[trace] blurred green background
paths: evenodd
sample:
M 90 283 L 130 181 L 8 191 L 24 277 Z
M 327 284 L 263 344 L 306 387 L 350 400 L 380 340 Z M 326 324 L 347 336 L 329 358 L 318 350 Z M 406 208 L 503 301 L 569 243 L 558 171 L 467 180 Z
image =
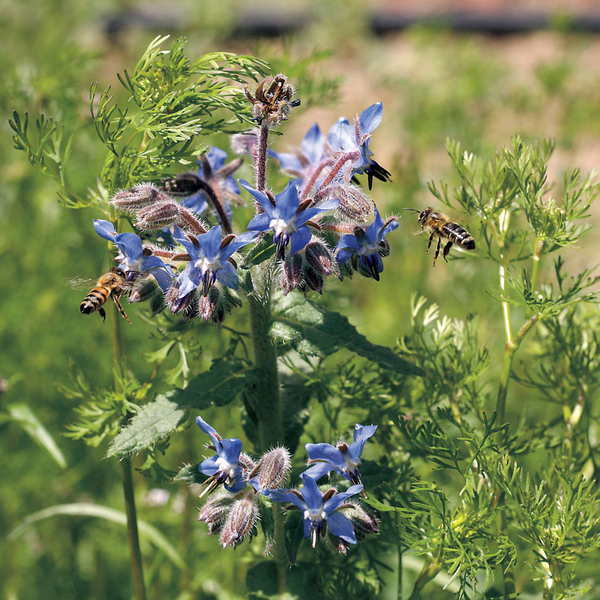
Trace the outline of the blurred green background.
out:
M 70 186 L 82 194 L 95 183 L 105 155 L 88 114 L 88 93 L 91 80 L 119 89 L 116 73 L 131 68 L 155 35 L 187 36 L 189 57 L 216 50 L 255 54 L 287 74 L 304 102 L 272 144 L 280 151 L 299 143 L 308 127 L 316 120 L 325 132 L 341 114 L 351 118 L 378 99 L 384 102 L 384 122 L 373 135 L 374 158 L 392 173 L 393 184 L 374 185 L 373 197 L 382 213 L 402 216 L 399 228 L 389 239 L 392 247 L 381 282 L 355 277 L 348 284 L 328 280 L 324 296 L 374 342 L 390 345 L 407 330 L 410 294 L 416 290 L 438 304 L 449 317 L 479 314 L 483 340 L 497 358 L 503 347 L 500 309 L 484 292 L 497 281 L 492 264 L 477 260 L 455 260 L 432 268 L 413 214 L 401 212 L 404 207 L 421 208 L 435 202 L 425 186 L 429 180 L 453 179 L 445 149 L 447 135 L 459 139 L 465 150 L 489 157 L 516 132 L 528 140 L 552 136 L 558 145 L 551 164 L 551 178 L 558 178 L 567 167 L 594 168 L 600 147 L 600 37 L 560 29 L 499 37 L 453 33 L 441 21 L 378 37 L 367 27 L 373 11 L 398 5 L 337 0 L 272 4 L 223 0 L 217 3 L 182 1 L 177 3 L 55 0 L 0 1 L 2 136 L 0 140 L 0 218 L 4 224 L 0 242 L 2 292 L 0 296 L 0 372 L 6 391 L 0 395 L 0 413 L 17 404 L 26 404 L 55 439 L 67 462 L 64 469 L 14 421 L 0 421 L 2 460 L 0 498 L 0 594 L 9 599 L 130 598 L 130 575 L 125 528 L 102 520 L 59 516 L 37 523 L 16 540 L 4 543 L 7 534 L 31 513 L 62 503 L 92 502 L 122 510 L 119 465 L 113 460 L 102 460 L 106 448 L 93 449 L 61 436 L 75 419 L 74 402 L 63 397 L 56 388 L 80 370 L 94 389 L 112 385 L 110 325 L 78 313 L 83 295 L 65 284 L 71 277 L 97 277 L 107 266 L 106 245 L 95 235 L 90 220 L 101 216 L 93 208 L 76 211 L 60 207 L 54 182 L 32 169 L 24 153 L 13 150 L 8 119 L 13 111 L 51 115 L 75 136 L 75 149 L 67 171 Z M 193 590 L 189 598 L 243 598 L 240 586 L 249 558 L 262 552 L 257 544 L 224 554 L 196 521 L 197 493 L 180 485 L 161 484 L 162 495 L 151 480 L 135 475 L 140 518 L 160 529 L 184 556 L 190 568 L 182 573 L 145 541 L 143 547 L 150 598 L 169 590 L 173 599 L 184 589 Z M 135 325 L 125 330 L 125 347 L 130 367 L 143 382 L 153 369 L 141 356 L 160 347 L 131 305 L 127 311 Z M 272 37 L 236 30 L 236 24 L 268 21 L 281 12 L 289 23 L 304 25 L 299 30 Z M 200 460 L 203 438 L 193 433 L 178 440 L 165 460 L 171 470 L 181 466 L 169 460 Z M 597 262 L 598 235 L 593 231 L 578 251 L 564 257 L 580 270 Z M 212 424 L 226 424 L 227 416 L 214 411 L 205 416 Z M 218 338 L 217 330 L 206 327 L 205 339 Z M 239 175 L 251 180 L 249 164 Z M 198 364 L 208 364 L 210 355 L 201 355 Z

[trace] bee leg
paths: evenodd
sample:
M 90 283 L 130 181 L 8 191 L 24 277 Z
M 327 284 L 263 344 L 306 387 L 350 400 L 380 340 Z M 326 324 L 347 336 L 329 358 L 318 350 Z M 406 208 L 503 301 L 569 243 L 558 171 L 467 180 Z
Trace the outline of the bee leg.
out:
M 426 255 L 428 254 L 432 241 L 434 237 L 434 233 L 431 233 L 430 237 L 429 238 L 428 245 L 426 251 Z
M 106 313 L 104 309 L 105 308 L 100 307 L 98 310 L 98 312 L 103 319 L 103 322 L 105 322 L 106 318 Z
M 112 299 L 119 312 L 124 319 L 131 325 L 132 324 L 122 307 L 118 299 L 113 296 L 111 296 Z
M 438 237 L 438 240 L 435 253 L 434 255 L 433 266 L 435 266 L 435 263 L 439 255 L 439 254 L 441 247 L 441 237 Z
M 446 262 L 448 262 L 447 257 L 447 256 L 449 253 L 451 246 L 452 248 L 453 243 L 454 242 L 450 241 L 445 245 L 443 253 L 443 257 Z

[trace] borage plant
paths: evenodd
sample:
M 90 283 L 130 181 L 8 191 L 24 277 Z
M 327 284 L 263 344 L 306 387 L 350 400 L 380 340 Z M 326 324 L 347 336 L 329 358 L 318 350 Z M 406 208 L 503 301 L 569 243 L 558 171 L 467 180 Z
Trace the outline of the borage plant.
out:
M 343 317 L 314 300 L 327 289 L 326 279 L 348 279 L 355 273 L 379 281 L 390 246 L 386 236 L 399 226 L 395 216 L 384 219 L 356 178 L 365 174 L 370 189 L 374 179 L 388 182 L 391 174 L 374 160 L 370 137 L 383 119 L 382 103 L 371 104 L 352 121 L 340 118 L 325 136 L 315 123 L 294 153 L 278 153 L 269 148 L 271 132 L 290 117 L 301 102 L 285 75 L 266 76 L 266 64 L 253 58 L 217 53 L 190 62 L 183 53 L 183 42 L 176 41 L 169 52 L 162 52 L 160 38 L 151 45 L 133 72 L 119 77 L 130 96 L 130 109 L 121 109 L 106 89 L 98 99 L 93 85 L 90 106 L 97 133 L 109 151 L 96 190 L 85 200 L 67 186 L 58 138 L 53 148 L 47 135 L 30 157 L 36 166 L 58 162 L 63 204 L 76 208 L 92 205 L 105 214 L 93 222 L 96 233 L 109 242 L 114 260 L 111 271 L 99 279 L 81 307 L 81 312 L 104 314 L 104 304 L 128 298 L 130 303 L 148 302 L 156 337 L 164 339 L 164 347 L 148 356 L 158 363 L 150 382 L 139 383 L 123 364 L 120 319 L 116 313 L 111 318 L 115 364 L 115 390 L 98 394 L 79 408 L 80 418 L 69 434 L 94 446 L 111 437 L 108 455 L 121 458 L 136 599 L 146 597 L 131 474 L 131 454 L 146 454 L 141 471 L 156 478 L 174 477 L 156 460 L 194 415 L 201 430 L 210 436 L 214 456 L 184 467 L 175 479 L 203 485 L 200 516 L 225 550 L 255 536 L 260 523 L 266 551 L 276 559 L 265 564 L 274 584 L 264 590 L 285 592 L 289 564 L 298 563 L 298 552 L 342 553 L 379 527 L 376 513 L 355 497 L 369 495 L 359 469 L 364 443 L 375 433 L 376 425 L 356 425 L 353 444 L 307 444 L 309 467 L 301 477 L 302 488 L 285 487 L 292 463 L 304 463 L 307 457 L 296 453 L 308 416 L 310 394 L 296 394 L 285 384 L 299 359 L 319 361 L 341 350 L 358 355 L 378 368 L 408 375 L 420 375 L 422 371 L 390 349 L 372 344 Z M 196 412 L 237 402 L 247 437 L 258 458 L 242 452 L 241 440 L 223 437 Z M 188 358 L 205 328 L 216 326 L 230 347 L 203 372 L 193 372 Z M 193 145 L 197 135 L 212 132 L 231 132 L 232 159 L 221 148 Z M 161 366 L 174 349 L 180 350 L 180 365 L 163 375 L 171 390 L 159 395 L 155 390 Z M 14 116 L 17 147 L 31 150 L 26 121 Z M 269 159 L 291 178 L 281 186 L 267 182 Z M 253 184 L 237 175 L 245 156 L 251 157 L 254 174 Z M 249 331 L 237 329 L 229 313 L 242 310 L 248 313 Z M 62 391 L 76 399 L 91 395 L 81 377 L 77 389 Z M 198 172 L 180 171 L 197 159 Z M 301 509 L 284 516 L 283 507 Z M 225 118 L 212 117 L 218 108 Z M 303 550 L 302 538 L 311 539 Z M 229 429 L 240 426 L 231 419 Z

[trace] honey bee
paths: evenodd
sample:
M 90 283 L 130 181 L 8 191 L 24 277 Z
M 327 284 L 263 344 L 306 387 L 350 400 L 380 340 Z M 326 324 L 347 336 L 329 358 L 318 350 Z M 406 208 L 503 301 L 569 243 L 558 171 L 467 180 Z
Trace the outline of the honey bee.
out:
M 441 212 L 435 211 L 430 207 L 420 211 L 410 208 L 405 209 L 419 213 L 418 220 L 421 227 L 421 233 L 425 230 L 429 230 L 430 234 L 426 252 L 427 255 L 433 240 L 437 235 L 438 240 L 433 262 L 434 267 L 440 251 L 442 239 L 449 239 L 448 243 L 444 246 L 443 255 L 444 260 L 447 262 L 447 256 L 453 243 L 466 250 L 474 250 L 476 246 L 474 239 L 466 229 Z
M 115 268 L 110 271 L 100 276 L 96 282 L 94 287 L 83 300 L 80 306 L 80 312 L 84 314 L 89 314 L 98 311 L 105 322 L 106 318 L 106 313 L 103 306 L 110 296 L 122 317 L 130 324 L 132 324 L 122 307 L 119 301 L 123 294 L 132 290 L 135 278 L 129 279 L 127 275 Z

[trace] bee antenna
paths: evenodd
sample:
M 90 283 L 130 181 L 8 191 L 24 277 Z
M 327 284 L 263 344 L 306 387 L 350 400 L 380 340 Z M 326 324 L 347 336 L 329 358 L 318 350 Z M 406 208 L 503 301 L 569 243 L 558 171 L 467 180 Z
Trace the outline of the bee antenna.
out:
M 421 212 L 420 210 L 412 208 L 405 208 L 402 210 L 407 210 L 419 213 Z

